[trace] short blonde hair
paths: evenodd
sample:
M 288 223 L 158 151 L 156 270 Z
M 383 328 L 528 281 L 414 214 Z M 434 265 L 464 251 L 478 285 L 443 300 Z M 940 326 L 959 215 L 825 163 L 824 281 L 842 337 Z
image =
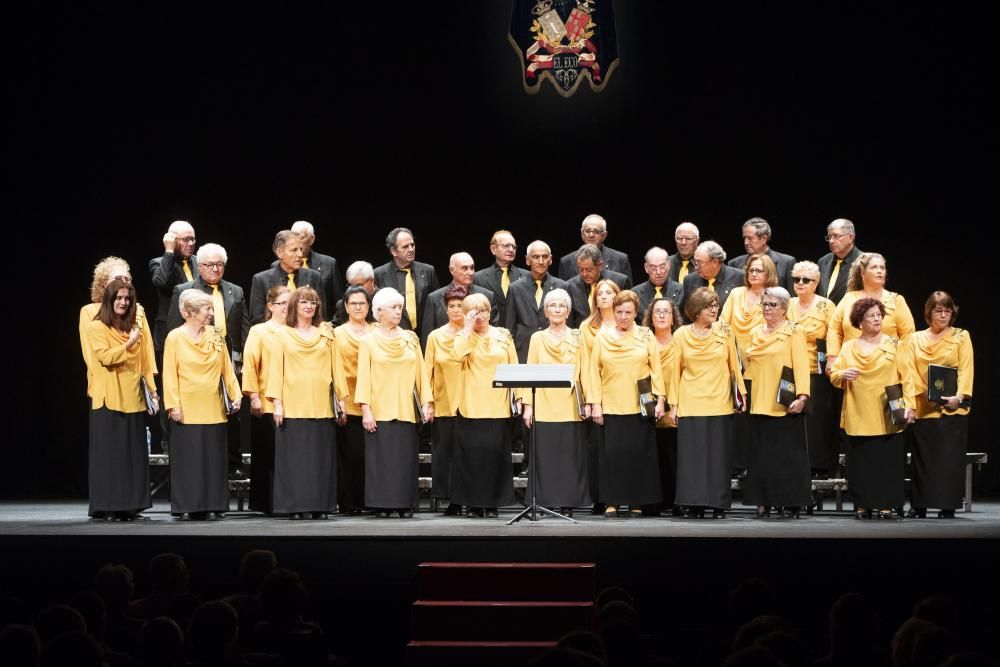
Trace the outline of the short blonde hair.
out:
M 796 273 L 803 274 L 818 281 L 820 277 L 820 269 L 816 263 L 809 261 L 798 261 L 792 268 L 791 274 L 794 276 Z
M 190 288 L 180 293 L 179 300 L 179 307 L 182 313 L 188 315 L 192 315 L 206 305 L 213 305 L 213 301 L 212 297 L 198 289 Z
M 112 275 L 117 267 L 124 267 L 125 271 L 131 277 L 129 264 L 123 259 L 116 256 L 108 256 L 100 261 L 94 268 L 91 290 L 91 297 L 92 303 L 101 303 L 102 301 L 105 289 L 112 279 Z
M 491 307 L 488 299 L 484 294 L 474 293 L 465 297 L 462 302 L 462 309 L 464 314 L 467 314 L 471 311 L 475 310 L 483 312 L 491 312 Z
M 543 309 L 552 303 L 562 302 L 568 309 L 572 309 L 572 301 L 570 296 L 566 290 L 561 288 L 555 288 L 545 294 L 543 301 Z

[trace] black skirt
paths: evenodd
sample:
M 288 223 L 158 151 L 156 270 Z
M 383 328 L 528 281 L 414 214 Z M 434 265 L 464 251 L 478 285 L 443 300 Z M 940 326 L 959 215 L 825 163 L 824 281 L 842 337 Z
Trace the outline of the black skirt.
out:
M 586 440 L 587 463 L 590 493 L 591 497 L 601 503 L 599 469 L 599 452 L 603 446 L 604 436 L 604 431 L 603 427 L 591 421 L 586 421 L 584 428 Z
M 641 505 L 658 503 L 663 499 L 661 495 L 654 423 L 639 413 L 626 415 L 604 415 L 604 439 L 599 451 L 599 475 L 601 482 L 600 501 L 608 505 L 628 505 L 636 508 Z
M 365 505 L 365 432 L 363 428 L 361 416 L 348 415 L 345 426 L 338 428 L 337 466 L 338 494 L 337 492 L 339 511 L 346 512 L 362 509 Z
M 269 514 L 273 512 L 272 503 L 274 479 L 275 429 L 273 414 L 265 413 L 258 417 L 251 417 L 251 455 L 249 509 Z
M 583 422 L 535 422 L 533 426 L 534 438 L 534 465 L 528 474 L 535 476 L 535 489 L 537 504 L 549 507 L 572 507 L 589 506 L 592 502 L 589 490 L 586 446 Z
M 378 421 L 376 433 L 364 432 L 365 481 L 364 492 L 364 505 L 372 509 L 389 509 L 402 510 L 416 507 L 419 470 L 419 439 L 416 423 L 393 420 L 389 421 Z
M 273 500 L 274 513 L 285 514 L 307 512 L 333 512 L 336 508 L 337 489 L 336 462 L 336 440 L 335 423 L 332 418 L 307 419 L 303 418 L 285 418 L 282 426 L 276 429 L 275 448 L 275 470 Z
M 903 437 L 901 433 L 873 436 L 848 436 L 847 470 L 848 476 L 848 496 L 857 508 L 863 508 L 867 510 L 884 510 L 902 506 L 904 501 L 904 462 Z
M 750 415 L 751 443 L 748 455 L 747 475 L 744 481 L 744 504 L 756 506 L 797 507 L 808 505 L 811 501 L 811 481 L 809 457 L 806 441 L 806 421 L 803 415 L 790 415 L 779 417 L 760 415 Z
M 185 424 L 172 422 L 170 428 L 170 444 L 169 451 L 171 512 L 175 514 L 199 512 L 228 512 L 229 498 L 227 471 L 227 424 Z
M 833 388 L 826 375 L 812 374 L 810 378 L 810 396 L 809 401 L 811 414 L 805 415 L 810 467 L 814 470 L 825 471 L 835 470 L 838 465 L 838 444 L 837 439 L 838 421 L 833 409 Z
M 103 407 L 90 411 L 89 428 L 89 458 L 88 469 L 89 491 L 89 513 L 104 512 L 137 511 L 151 507 L 150 486 L 144 412 L 125 413 Z
M 911 495 L 911 506 L 918 508 L 961 509 L 964 492 L 964 480 L 968 434 L 968 418 L 964 415 L 947 415 L 934 419 L 919 419 L 908 428 L 912 456 Z
M 436 417 L 433 424 L 432 457 L 431 461 L 432 479 L 432 496 L 436 498 L 450 498 L 452 483 L 452 461 L 454 454 L 457 424 L 457 417 Z
M 656 428 L 657 457 L 659 470 L 662 501 L 662 508 L 670 508 L 674 503 L 676 494 L 677 472 L 677 462 L 678 432 L 677 428 Z
M 459 416 L 456 432 L 456 445 L 453 458 L 451 499 L 452 503 L 478 508 L 492 508 L 514 503 L 513 480 L 509 418 L 467 418 Z
M 679 418 L 678 431 L 677 487 L 675 505 L 728 509 L 731 504 L 731 487 L 733 414 L 719 416 L 683 417 Z

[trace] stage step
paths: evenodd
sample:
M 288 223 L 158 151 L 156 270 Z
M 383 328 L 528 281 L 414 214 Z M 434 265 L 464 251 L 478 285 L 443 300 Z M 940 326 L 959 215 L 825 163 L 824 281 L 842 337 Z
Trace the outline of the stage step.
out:
M 521 600 L 544 601 L 592 601 L 596 594 L 596 563 L 497 563 L 475 562 L 425 562 L 418 566 L 416 597 L 421 600 L 508 601 Z
M 414 639 L 425 640 L 500 641 L 554 641 L 570 631 L 592 629 L 593 601 L 508 601 L 416 600 L 412 608 L 412 635 Z
M 436 667 L 466 667 L 470 665 L 497 667 L 520 667 L 547 649 L 555 647 L 556 641 L 509 641 L 505 642 L 485 641 L 481 642 L 469 641 L 427 641 L 415 640 L 407 643 L 406 662 L 410 666 L 429 665 Z

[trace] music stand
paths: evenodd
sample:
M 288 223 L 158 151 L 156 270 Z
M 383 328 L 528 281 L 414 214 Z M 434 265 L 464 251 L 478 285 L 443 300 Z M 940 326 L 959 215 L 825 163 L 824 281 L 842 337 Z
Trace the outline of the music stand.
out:
M 493 384 L 493 388 L 531 388 L 532 395 L 533 419 L 537 422 L 538 411 L 535 393 L 537 388 L 572 388 L 576 368 L 571 364 L 502 364 L 497 366 Z M 576 520 L 544 507 L 538 507 L 536 500 L 536 485 L 537 469 L 535 461 L 536 446 L 535 439 L 536 430 L 533 423 L 529 440 L 529 485 L 530 503 L 516 516 L 505 525 L 510 525 L 527 516 L 532 521 L 539 521 L 538 511 L 576 524 Z

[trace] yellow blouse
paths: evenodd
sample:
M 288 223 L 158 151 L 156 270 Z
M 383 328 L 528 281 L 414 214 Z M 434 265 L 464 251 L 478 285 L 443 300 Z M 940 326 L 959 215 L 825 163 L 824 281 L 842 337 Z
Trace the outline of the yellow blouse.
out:
M 485 335 L 461 332 L 456 335 L 452 351 L 454 358 L 462 363 L 463 383 L 459 408 L 461 415 L 467 418 L 506 418 L 511 416 L 509 389 L 493 388 L 492 383 L 496 368 L 500 364 L 518 364 L 513 339 L 507 329 L 492 326 Z
M 787 414 L 787 408 L 776 400 L 783 367 L 790 367 L 793 372 L 796 395 L 810 395 L 810 382 L 806 338 L 802 327 L 793 322 L 785 321 L 781 326 L 769 335 L 765 333 L 765 326 L 761 325 L 752 332 L 745 357 L 745 378 L 751 380 L 751 392 L 750 413 L 781 418 Z
M 599 326 L 596 330 L 590 326 L 590 322 L 593 316 L 591 315 L 582 322 L 578 330 L 580 332 L 583 349 L 582 375 L 583 381 L 581 389 L 583 392 L 583 398 L 588 403 L 594 403 L 586 398 L 590 392 L 590 362 L 595 340 L 598 332 L 605 329 L 614 329 L 613 323 L 607 327 Z
M 927 373 L 929 364 L 958 368 L 958 393 L 964 396 L 972 396 L 974 370 L 973 361 L 973 348 L 968 331 L 953 327 L 944 332 L 938 340 L 932 341 L 929 330 L 923 330 L 911 336 L 906 343 L 909 347 L 908 358 L 916 396 L 917 419 L 938 418 L 943 415 L 967 415 L 970 408 L 962 407 L 953 411 L 943 411 L 943 406 L 927 401 Z
M 354 331 L 350 322 L 335 328 L 336 356 L 335 384 L 338 389 L 338 398 L 344 401 L 344 410 L 347 415 L 362 416 L 361 408 L 354 400 L 357 382 L 358 362 L 360 342 L 373 331 L 373 327 L 369 324 L 361 334 Z
M 85 328 L 83 341 L 93 363 L 90 373 L 91 383 L 92 409 L 103 407 L 123 413 L 143 412 L 146 408 L 144 399 L 141 393 L 139 379 L 144 376 L 150 391 L 155 391 L 154 378 L 155 365 L 151 366 L 148 357 L 144 352 L 141 338 L 129 351 L 125 346 L 130 332 L 123 333 L 98 321 L 90 321 Z
M 660 361 L 655 338 L 649 328 L 635 325 L 619 337 L 617 329 L 602 330 L 597 334 L 591 354 L 588 403 L 600 404 L 603 414 L 622 415 L 640 413 L 637 381 L 649 376 L 651 380 L 652 393 L 659 397 L 667 395 L 663 382 Z
M 658 351 L 663 382 L 665 388 L 669 389 L 670 385 L 670 375 L 676 354 L 676 350 L 674 346 L 674 339 L 672 338 L 670 343 L 663 345 L 657 341 L 656 346 Z M 677 428 L 668 419 L 666 415 L 656 422 L 656 428 Z
M 453 349 L 455 341 L 455 334 L 449 323 L 429 333 L 425 351 L 425 364 L 430 375 L 435 403 L 435 417 L 454 417 L 457 413 L 462 394 L 463 381 L 462 362 L 454 356 Z
M 358 405 L 369 405 L 377 422 L 395 420 L 416 423 L 419 419 L 414 402 L 414 390 L 416 389 L 421 404 L 432 403 L 434 399 L 428 373 L 425 367 L 418 336 L 412 331 L 398 330 L 403 334 L 396 338 L 385 338 L 377 330 L 361 339 L 359 346 L 357 379 L 355 401 Z
M 195 341 L 183 326 L 170 331 L 165 339 L 163 363 L 163 405 L 166 410 L 180 407 L 184 424 L 216 424 L 225 422 L 227 418 L 223 409 L 219 378 L 225 378 L 226 388 L 232 400 L 239 400 L 241 392 L 224 339 L 216 327 L 206 326 L 199 341 Z
M 82 353 L 87 369 L 87 395 L 92 397 L 93 367 L 93 361 L 91 355 L 91 350 L 85 341 L 87 325 L 94 321 L 100 309 L 100 303 L 90 303 L 81 308 L 79 318 L 79 331 Z M 151 330 L 148 324 L 144 309 L 140 303 L 136 305 L 136 325 L 141 331 L 139 346 L 140 350 L 144 357 L 144 367 L 149 367 L 154 375 L 158 373 L 156 366 L 155 355 Z M 156 386 L 150 383 L 150 391 Z
M 817 341 L 826 339 L 829 322 L 835 309 L 834 302 L 815 294 L 811 307 L 805 311 L 801 309 L 800 302 L 798 297 L 790 299 L 786 315 L 787 319 L 796 322 L 805 334 L 809 361 L 810 373 L 815 374 L 819 373 Z
M 332 396 L 337 394 L 334 390 L 335 354 L 335 335 L 331 324 L 324 322 L 319 327 L 316 336 L 308 341 L 294 327 L 284 326 L 275 337 L 272 353 L 272 362 L 266 384 L 267 393 L 270 398 L 281 400 L 283 404 L 284 418 L 328 419 L 333 417 Z
M 277 327 L 268 322 L 264 322 L 251 327 L 244 347 L 243 358 L 243 393 L 248 396 L 254 393 L 258 393 L 262 404 L 262 411 L 267 414 L 274 414 L 274 403 L 267 395 L 267 382 L 273 360 L 272 356 L 277 337 L 283 327 Z
M 903 400 L 905 408 L 913 408 L 915 389 L 903 352 L 895 339 L 883 334 L 882 343 L 867 354 L 860 347 L 858 337 L 844 343 L 830 373 L 831 384 L 845 390 L 840 426 L 851 436 L 864 436 L 887 435 L 902 430 L 893 425 L 888 411 L 885 387 L 900 383 L 903 387 Z M 852 367 L 860 370 L 860 376 L 852 382 L 843 378 L 844 370 Z
M 731 414 L 735 411 L 733 404 L 732 389 L 734 379 L 742 395 L 746 392 L 737 357 L 735 337 L 727 324 L 716 321 L 705 339 L 694 335 L 690 324 L 680 328 L 674 333 L 673 345 L 676 349 L 670 372 L 670 387 L 668 391 L 668 400 L 671 405 L 677 405 L 677 417 L 708 416 L 719 416 Z
M 861 332 L 850 323 L 850 312 L 855 302 L 866 295 L 862 291 L 853 291 L 846 294 L 837 306 L 830 320 L 827 335 L 827 355 L 837 356 L 845 342 L 859 337 Z M 915 332 L 915 325 L 913 317 L 902 295 L 883 289 L 881 300 L 886 311 L 881 328 L 882 333 L 904 342 L 906 337 Z
M 578 329 L 569 329 L 563 339 L 557 340 L 546 330 L 536 332 L 531 336 L 527 360 L 527 364 L 568 364 L 574 366 L 574 382 L 577 387 L 561 388 L 537 389 L 536 394 L 537 405 L 536 410 L 537 422 L 567 422 L 580 421 L 577 391 L 582 391 L 580 385 L 582 381 L 583 351 L 582 335 Z M 532 392 L 528 389 L 522 392 L 522 400 L 525 405 L 532 405 Z
M 764 323 L 763 312 L 758 301 L 754 307 L 748 308 L 746 302 L 749 290 L 745 287 L 737 287 L 732 290 L 723 307 L 718 319 L 727 324 L 734 333 L 740 354 L 744 353 L 749 344 L 752 331 L 757 327 Z

